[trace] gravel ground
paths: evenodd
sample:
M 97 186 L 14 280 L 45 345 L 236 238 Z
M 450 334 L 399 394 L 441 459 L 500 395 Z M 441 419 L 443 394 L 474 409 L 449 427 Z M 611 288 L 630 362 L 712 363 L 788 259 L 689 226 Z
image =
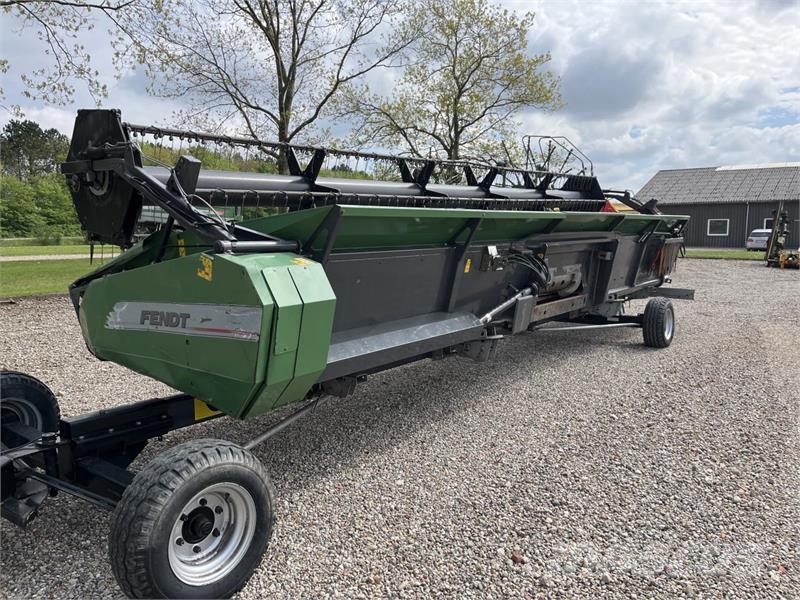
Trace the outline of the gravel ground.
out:
M 798 273 L 766 269 L 758 263 L 684 259 L 674 284 L 697 287 L 698 301 L 677 304 L 678 328 L 675 344 L 661 351 L 643 348 L 639 330 L 537 334 L 504 341 L 493 364 L 478 364 L 459 359 L 420 363 L 371 377 L 352 397 L 327 403 L 257 450 L 278 488 L 278 523 L 269 551 L 240 598 L 333 596 L 452 597 L 800 597 L 800 401 Z M 0 307 L 1 365 L 37 375 L 57 390 L 65 416 L 167 392 L 163 386 L 110 363 L 99 363 L 85 350 L 68 299 L 54 296 Z M 25 532 L 3 521 L 0 583 L 5 597 L 99 598 L 120 596 L 106 559 L 109 514 L 61 494 L 44 505 L 38 520 Z M 244 442 L 276 417 L 269 415 L 245 424 L 223 419 L 172 434 L 147 448 L 143 461 L 167 447 L 198 435 Z

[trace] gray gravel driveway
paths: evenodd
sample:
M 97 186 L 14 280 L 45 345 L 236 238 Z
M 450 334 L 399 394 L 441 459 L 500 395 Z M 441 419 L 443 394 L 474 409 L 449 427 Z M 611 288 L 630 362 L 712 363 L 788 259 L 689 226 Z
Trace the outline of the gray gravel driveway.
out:
M 800 337 L 800 273 L 768 269 L 755 262 L 681 260 L 674 285 L 697 287 L 697 302 L 677 304 L 677 340 L 666 351 L 644 348 L 639 329 L 525 335 L 503 342 L 494 363 L 478 364 L 460 359 L 415 364 L 371 377 L 351 398 L 330 401 L 256 450 L 274 479 L 278 494 L 278 523 L 269 551 L 240 598 L 345 596 L 438 597 L 800 597 Z M 58 393 L 65 416 L 169 392 L 164 386 L 109 363 L 97 362 L 84 347 L 72 309 L 65 297 L 49 297 L 0 307 L 0 364 L 41 377 Z M 120 596 L 106 559 L 109 514 L 62 494 L 48 502 L 27 532 L 2 521 L 0 589 L 6 598 L 107 598 Z M 280 415 L 271 414 L 248 423 L 222 419 L 174 433 L 148 447 L 141 460 L 191 437 L 219 437 L 243 443 Z

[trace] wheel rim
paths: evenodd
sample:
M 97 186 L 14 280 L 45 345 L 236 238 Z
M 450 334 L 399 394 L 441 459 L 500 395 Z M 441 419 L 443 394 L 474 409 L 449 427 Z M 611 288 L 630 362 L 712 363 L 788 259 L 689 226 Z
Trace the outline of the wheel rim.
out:
M 674 330 L 674 314 L 671 307 L 665 312 L 664 323 L 664 334 L 666 339 L 669 340 L 672 338 Z
M 173 526 L 169 542 L 169 562 L 174 575 L 184 583 L 194 586 L 205 586 L 222 579 L 232 571 L 246 554 L 255 533 L 257 512 L 255 502 L 250 493 L 238 484 L 226 482 L 209 486 L 196 495 L 184 506 L 178 519 Z

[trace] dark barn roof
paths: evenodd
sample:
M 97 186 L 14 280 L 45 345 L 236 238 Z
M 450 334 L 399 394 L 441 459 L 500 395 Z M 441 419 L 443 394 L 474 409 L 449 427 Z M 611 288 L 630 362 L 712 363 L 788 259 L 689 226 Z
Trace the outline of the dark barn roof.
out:
M 639 201 L 646 202 L 653 198 L 657 199 L 660 205 L 678 204 L 739 203 L 749 202 L 754 203 L 795 200 L 800 200 L 800 163 L 781 163 L 766 165 L 749 165 L 666 170 L 661 170 L 635 195 Z

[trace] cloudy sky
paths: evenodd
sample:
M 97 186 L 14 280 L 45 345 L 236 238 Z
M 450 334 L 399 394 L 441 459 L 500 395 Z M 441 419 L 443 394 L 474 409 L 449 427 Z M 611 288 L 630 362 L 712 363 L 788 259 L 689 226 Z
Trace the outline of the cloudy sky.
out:
M 722 2 L 557 2 L 544 0 L 525 2 L 517 0 L 504 3 L 516 10 L 535 10 L 537 18 L 528 40 L 532 52 L 551 51 L 551 69 L 560 76 L 565 108 L 555 113 L 523 112 L 521 134 L 567 135 L 593 159 L 602 186 L 638 190 L 658 169 L 775 162 L 800 161 L 800 0 L 762 0 Z M 3 77 L 4 105 L 20 104 L 27 117 L 70 134 L 76 108 L 93 105 L 86 94 L 79 93 L 73 106 L 55 107 L 24 99 L 19 74 L 41 66 L 43 48 L 33 30 L 20 29 L 19 23 L 6 14 L 0 16 L 0 56 L 9 60 L 12 69 Z M 107 78 L 111 94 L 103 105 L 122 108 L 127 121 L 168 124 L 174 102 L 146 96 L 142 73 L 130 72 L 115 80 L 106 39 L 97 30 L 82 40 L 95 58 L 96 66 Z M 0 109 L 0 123 L 10 119 L 8 112 Z

